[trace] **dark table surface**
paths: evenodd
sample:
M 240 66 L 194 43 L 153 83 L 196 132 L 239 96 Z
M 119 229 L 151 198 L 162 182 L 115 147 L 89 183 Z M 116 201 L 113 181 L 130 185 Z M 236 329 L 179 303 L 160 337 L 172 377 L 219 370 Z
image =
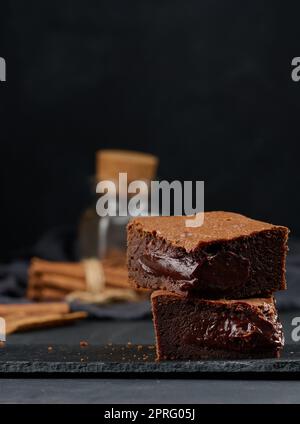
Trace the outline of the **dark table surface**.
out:
M 0 378 L 0 403 L 167 403 L 230 403 L 300 403 L 300 381 L 293 380 L 231 379 L 220 379 L 216 378 L 206 379 L 177 379 L 106 378 L 82 378 Z M 53 345 L 58 344 L 66 344 L 75 345 L 85 340 L 94 345 L 110 342 L 119 343 L 154 344 L 152 321 L 148 320 L 122 322 L 118 321 L 100 321 L 89 320 L 70 326 L 11 335 L 8 339 L 8 344 L 28 344 L 32 343 Z M 280 314 L 285 330 L 286 342 L 291 344 L 292 318 L 300 313 Z

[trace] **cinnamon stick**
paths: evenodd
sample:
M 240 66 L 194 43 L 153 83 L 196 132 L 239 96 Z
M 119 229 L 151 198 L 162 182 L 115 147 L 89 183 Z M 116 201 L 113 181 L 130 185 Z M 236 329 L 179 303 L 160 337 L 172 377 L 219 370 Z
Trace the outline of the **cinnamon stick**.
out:
M 56 301 L 63 300 L 68 292 L 69 291 L 55 288 L 42 287 L 38 288 L 34 287 L 29 287 L 27 294 L 28 299 L 35 300 L 39 300 Z
M 62 314 L 67 313 L 71 310 L 67 302 L 49 302 L 45 303 L 35 303 L 13 304 L 0 304 L 0 316 L 5 317 L 9 315 L 18 314 L 28 315 L 37 314 L 45 314 L 58 313 Z
M 81 285 L 81 282 L 85 283 L 85 271 L 82 263 L 50 262 L 37 258 L 33 258 L 30 265 L 29 274 L 30 277 L 38 275 L 37 278 L 50 281 L 57 281 L 57 277 L 65 276 L 67 282 L 75 282 Z M 124 262 L 120 263 L 116 258 L 102 260 L 102 264 L 106 278 L 107 284 L 126 286 L 127 287 L 129 286 L 127 269 Z M 48 277 L 44 277 L 45 274 Z
M 58 314 L 60 313 L 52 314 L 45 314 L 40 316 L 24 317 L 20 318 L 8 317 L 6 320 L 6 334 L 11 334 L 15 332 L 22 331 L 27 331 L 35 329 L 53 326 L 58 326 L 68 324 L 80 319 L 83 319 L 87 317 L 87 312 L 72 312 L 74 313 Z
M 58 274 L 54 273 L 44 273 L 38 276 L 34 275 L 30 277 L 31 283 L 36 287 L 42 286 L 43 287 L 52 287 L 61 289 L 66 290 L 84 290 L 86 285 L 85 280 L 73 277 Z
M 30 265 L 29 274 L 50 273 L 59 274 L 71 277 L 80 278 L 85 279 L 85 274 L 84 269 L 81 263 L 63 262 L 52 262 L 44 260 L 37 258 L 33 258 Z
M 27 293 L 28 298 L 34 300 L 47 300 L 56 301 L 65 298 L 69 293 L 81 291 L 86 291 L 87 284 L 86 279 L 85 267 L 84 263 L 51 262 L 37 258 L 33 258 L 29 270 L 29 281 Z M 101 261 L 105 277 L 105 290 L 111 288 L 130 289 L 140 295 L 142 290 L 132 288 L 128 280 L 128 275 L 125 261 L 125 257 L 118 252 Z M 124 299 L 126 298 L 124 293 Z

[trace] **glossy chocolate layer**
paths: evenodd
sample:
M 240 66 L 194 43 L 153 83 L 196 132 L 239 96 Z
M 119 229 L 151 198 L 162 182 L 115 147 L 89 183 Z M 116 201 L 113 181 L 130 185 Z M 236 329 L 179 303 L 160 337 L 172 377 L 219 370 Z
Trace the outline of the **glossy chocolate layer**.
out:
M 208 319 L 204 319 L 186 332 L 183 338 L 183 342 L 191 345 L 195 344 L 201 346 L 205 346 L 209 348 L 217 348 L 227 350 L 240 350 L 244 348 L 248 351 L 260 349 L 273 349 L 281 348 L 283 344 L 283 340 L 282 327 L 280 323 L 269 322 L 268 320 L 258 317 L 254 314 L 247 315 L 246 313 L 241 313 L 237 315 L 234 313 L 222 313 L 218 315 L 211 315 Z
M 192 288 L 195 289 L 200 286 L 212 286 L 216 289 L 220 288 L 224 290 L 228 287 L 233 288 L 243 285 L 249 274 L 250 264 L 248 259 L 229 251 L 222 251 L 212 255 L 206 253 L 199 261 L 190 256 L 180 257 L 182 258 L 171 257 L 165 254 L 159 253 L 155 253 L 141 256 L 138 260 L 141 267 L 145 273 L 158 277 L 162 276 L 171 278 L 179 283 L 179 289 L 186 292 Z

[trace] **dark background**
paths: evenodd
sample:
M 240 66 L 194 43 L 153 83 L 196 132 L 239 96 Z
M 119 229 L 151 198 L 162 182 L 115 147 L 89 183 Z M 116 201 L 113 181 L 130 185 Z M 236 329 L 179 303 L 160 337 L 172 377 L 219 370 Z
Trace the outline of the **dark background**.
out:
M 0 135 L 0 168 L 1 228 L 0 261 L 8 260 L 39 239 L 43 233 L 53 228 L 64 226 L 76 227 L 81 212 L 90 201 L 89 177 L 94 171 L 94 151 L 109 147 L 143 150 L 160 156 L 159 178 L 205 181 L 205 210 L 218 209 L 238 211 L 254 217 L 290 226 L 294 235 L 300 235 L 299 168 L 299 119 L 300 85 L 291 80 L 291 59 L 300 54 L 299 2 L 268 1 L 166 0 L 107 1 L 13 0 L 0 6 L 0 55 L 7 60 L 7 83 L 0 83 L 1 130 Z

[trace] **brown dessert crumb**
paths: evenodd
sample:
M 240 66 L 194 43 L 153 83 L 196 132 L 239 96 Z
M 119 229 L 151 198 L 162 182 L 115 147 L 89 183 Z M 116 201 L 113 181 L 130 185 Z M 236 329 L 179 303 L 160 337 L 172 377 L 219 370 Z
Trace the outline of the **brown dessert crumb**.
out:
M 87 341 L 80 341 L 80 347 L 87 347 L 89 345 Z

